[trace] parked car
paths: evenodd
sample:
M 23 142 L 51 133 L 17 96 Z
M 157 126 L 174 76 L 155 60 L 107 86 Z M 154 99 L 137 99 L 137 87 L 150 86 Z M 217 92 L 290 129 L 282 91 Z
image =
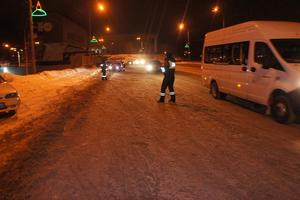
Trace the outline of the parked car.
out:
M 152 60 L 150 61 L 145 65 L 145 69 L 147 73 L 157 73 L 161 72 L 162 63 L 160 61 L 156 60 Z
M 125 66 L 123 62 L 119 61 L 107 61 L 108 69 L 112 71 L 122 72 L 125 71 Z
M 203 51 L 202 68 L 202 81 L 205 86 L 209 88 L 213 97 L 217 99 L 223 98 L 228 94 L 235 96 L 266 106 L 275 120 L 281 123 L 292 123 L 300 113 L 300 23 L 288 22 L 264 21 L 252 21 L 219 30 L 206 34 Z
M 13 88 L 0 74 L 0 113 L 7 113 L 14 114 L 16 113 L 20 103 L 20 98 L 18 93 L 15 88 Z

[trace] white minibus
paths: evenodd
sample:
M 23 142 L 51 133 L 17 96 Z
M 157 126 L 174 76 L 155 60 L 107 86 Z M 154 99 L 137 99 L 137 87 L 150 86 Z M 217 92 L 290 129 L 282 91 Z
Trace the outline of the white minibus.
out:
M 277 121 L 281 123 L 290 123 L 294 121 L 296 117 L 300 112 L 300 23 L 292 22 L 262 21 L 251 21 L 212 32 L 206 34 L 203 50 L 202 67 L 202 83 L 209 88 L 213 97 L 217 99 L 222 99 L 228 94 L 266 106 L 268 111 L 273 117 Z

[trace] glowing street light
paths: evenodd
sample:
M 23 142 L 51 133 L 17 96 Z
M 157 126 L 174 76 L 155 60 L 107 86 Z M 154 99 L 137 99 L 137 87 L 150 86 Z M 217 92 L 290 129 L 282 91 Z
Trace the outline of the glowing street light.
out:
M 9 48 L 11 46 L 8 44 L 4 44 L 5 49 L 6 48 Z
M 98 9 L 102 12 L 106 11 L 105 10 L 105 7 L 103 3 L 98 3 Z
M 184 30 L 185 26 L 185 24 L 184 23 L 180 23 L 178 26 L 178 27 L 180 31 Z
M 217 13 L 219 13 L 220 9 L 220 7 L 218 6 L 216 6 L 212 8 L 212 12 L 216 14 Z
M 111 30 L 112 29 L 108 26 L 105 28 L 106 32 L 110 32 Z

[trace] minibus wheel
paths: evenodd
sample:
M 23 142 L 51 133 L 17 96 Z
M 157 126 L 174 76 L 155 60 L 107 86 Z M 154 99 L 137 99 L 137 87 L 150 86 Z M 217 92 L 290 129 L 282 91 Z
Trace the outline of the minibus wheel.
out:
M 295 113 L 294 113 L 292 105 L 289 98 L 285 95 L 279 95 L 275 97 L 273 102 L 271 106 L 271 114 L 274 119 L 278 122 L 284 124 L 293 123 L 295 119 Z
M 211 86 L 210 91 L 213 97 L 213 98 L 218 99 L 223 99 L 227 96 L 226 94 L 219 91 L 218 85 L 215 81 L 211 83 Z

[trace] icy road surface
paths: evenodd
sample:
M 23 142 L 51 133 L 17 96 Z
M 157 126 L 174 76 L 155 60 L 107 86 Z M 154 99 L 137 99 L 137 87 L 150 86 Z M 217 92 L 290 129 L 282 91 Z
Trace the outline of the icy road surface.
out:
M 140 70 L 130 69 L 126 72 L 112 74 L 106 83 L 92 76 L 82 84 L 86 90 L 71 90 L 60 105 L 52 105 L 54 111 L 39 118 L 40 123 L 28 128 L 23 128 L 15 133 L 21 135 L 12 141 L 7 133 L 0 144 L 12 148 L 8 143 L 13 142 L 18 148 L 18 142 L 30 135 L 34 135 L 29 142 L 23 144 L 23 151 L 14 156 L 7 164 L 0 169 L 0 199 L 70 199 L 91 200 L 95 199 L 148 200 L 156 199 L 169 200 L 215 199 L 300 199 L 300 124 L 286 125 L 278 124 L 271 119 L 248 108 L 229 101 L 216 101 L 208 94 L 208 90 L 200 85 L 199 66 L 186 64 L 178 67 L 175 85 L 178 101 L 176 105 L 155 103 L 158 98 L 162 75 L 146 74 Z

